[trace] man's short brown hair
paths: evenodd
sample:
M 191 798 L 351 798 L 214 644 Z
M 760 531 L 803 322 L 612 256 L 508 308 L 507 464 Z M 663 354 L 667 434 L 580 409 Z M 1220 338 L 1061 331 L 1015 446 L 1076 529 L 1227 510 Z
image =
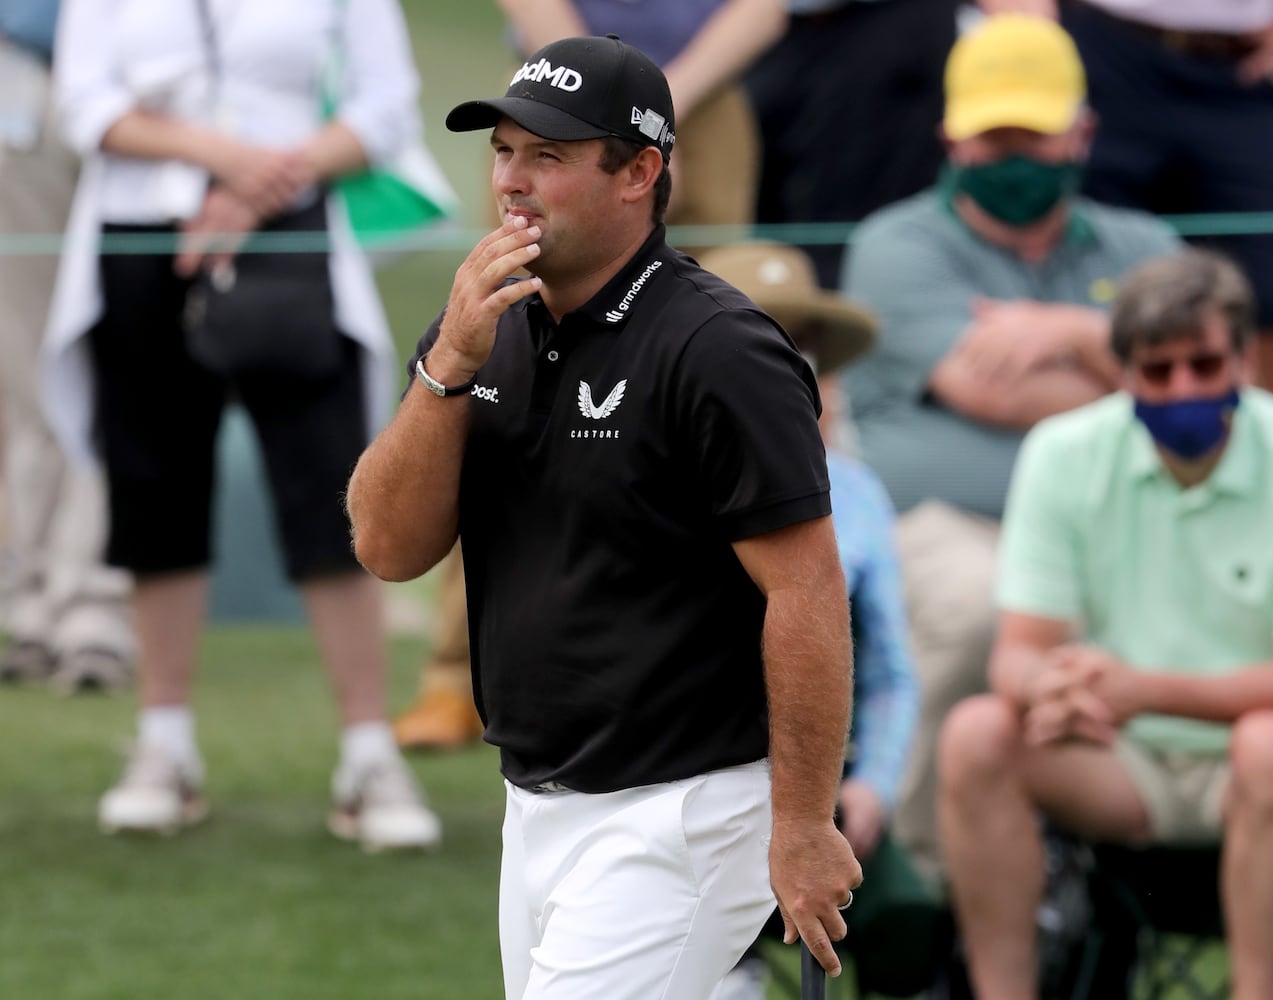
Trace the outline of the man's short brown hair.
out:
M 607 136 L 602 138 L 603 150 L 599 163 L 602 170 L 609 174 L 615 174 L 639 154 L 647 146 L 637 142 L 616 136 Z M 664 221 L 671 193 L 671 176 L 668 166 L 665 161 L 654 187 L 654 201 L 652 211 L 652 221 L 656 226 Z
M 1219 312 L 1227 321 L 1232 349 L 1240 353 L 1255 330 L 1255 301 L 1250 285 L 1240 269 L 1229 259 L 1215 252 L 1187 248 L 1182 251 L 1150 260 L 1133 270 L 1123 281 L 1113 305 L 1111 321 L 1111 347 L 1117 357 L 1126 364 L 1136 346 L 1154 346 L 1182 337 L 1200 336 L 1207 313 Z

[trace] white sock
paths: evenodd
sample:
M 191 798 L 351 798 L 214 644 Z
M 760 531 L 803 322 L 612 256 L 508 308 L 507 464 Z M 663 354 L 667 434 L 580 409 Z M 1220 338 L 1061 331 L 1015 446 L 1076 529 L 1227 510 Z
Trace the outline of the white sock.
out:
M 347 727 L 341 732 L 340 749 L 341 761 L 347 767 L 359 769 L 389 758 L 395 758 L 400 754 L 390 726 L 387 721 L 369 721 L 355 724 Z
M 161 749 L 181 760 L 192 761 L 199 758 L 195 740 L 194 716 L 188 705 L 145 708 L 140 712 L 138 724 L 139 743 Z

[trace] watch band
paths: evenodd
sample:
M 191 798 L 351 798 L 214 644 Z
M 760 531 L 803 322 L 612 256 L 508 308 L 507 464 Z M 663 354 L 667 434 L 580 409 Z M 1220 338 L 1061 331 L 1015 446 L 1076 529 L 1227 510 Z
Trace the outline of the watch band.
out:
M 428 390 L 437 396 L 444 397 L 467 394 L 472 390 L 476 383 L 475 375 L 463 384 L 452 387 L 446 386 L 429 375 L 424 366 L 425 355 L 417 359 L 415 367 L 416 375 Z

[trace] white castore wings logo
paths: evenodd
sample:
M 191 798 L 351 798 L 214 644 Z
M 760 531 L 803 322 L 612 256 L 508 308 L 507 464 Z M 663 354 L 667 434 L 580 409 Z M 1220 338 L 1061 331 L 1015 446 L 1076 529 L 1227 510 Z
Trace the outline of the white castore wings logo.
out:
M 581 413 L 590 419 L 599 420 L 609 417 L 617 408 L 621 402 L 625 392 L 627 379 L 618 382 L 606 397 L 599 407 L 593 403 L 591 387 L 587 383 L 581 380 L 579 387 L 578 403 Z

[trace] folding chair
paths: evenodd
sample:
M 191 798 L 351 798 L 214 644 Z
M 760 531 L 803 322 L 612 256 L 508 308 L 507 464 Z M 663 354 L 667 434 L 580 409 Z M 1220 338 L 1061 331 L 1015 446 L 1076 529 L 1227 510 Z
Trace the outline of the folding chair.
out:
M 1218 973 L 1203 960 L 1223 945 L 1223 916 L 1218 892 L 1219 849 L 1213 846 L 1193 847 L 1098 845 L 1094 847 L 1095 867 L 1091 877 L 1093 908 L 1093 943 L 1099 953 L 1100 949 L 1123 957 L 1105 963 L 1105 990 L 1119 963 L 1131 961 L 1123 981 L 1129 990 L 1134 982 L 1138 1000 L 1160 1000 L 1172 990 L 1177 997 L 1182 991 L 1192 1000 L 1224 1000 L 1231 991 L 1226 962 Z M 1095 996 L 1128 995 L 1126 988 L 1121 994 L 1091 993 Z M 1099 965 L 1100 954 L 1092 960 Z

